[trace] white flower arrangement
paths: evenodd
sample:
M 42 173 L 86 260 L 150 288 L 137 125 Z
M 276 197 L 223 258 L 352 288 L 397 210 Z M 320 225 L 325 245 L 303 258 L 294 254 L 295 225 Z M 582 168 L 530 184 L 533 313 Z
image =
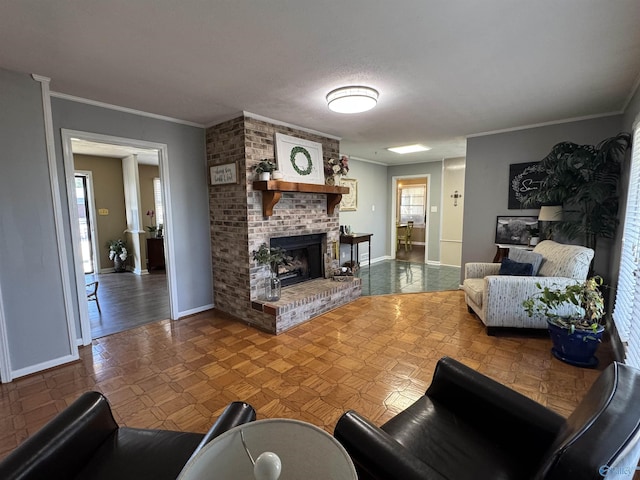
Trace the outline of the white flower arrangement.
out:
M 126 246 L 126 242 L 120 239 L 114 240 L 108 242 L 107 246 L 109 247 L 109 259 L 113 261 L 117 256 L 120 260 L 124 261 L 128 258 L 128 254 Z

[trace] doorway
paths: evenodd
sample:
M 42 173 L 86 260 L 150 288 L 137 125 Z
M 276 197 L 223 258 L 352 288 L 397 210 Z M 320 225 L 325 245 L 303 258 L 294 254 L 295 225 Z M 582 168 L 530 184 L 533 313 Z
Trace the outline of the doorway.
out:
M 98 294 L 102 319 L 106 319 L 105 310 L 121 316 L 119 330 L 102 329 L 98 335 L 115 333 L 136 326 L 121 320 L 145 318 L 145 322 L 178 318 L 173 263 L 171 213 L 169 193 L 167 146 L 144 141 L 62 129 L 62 135 L 68 198 L 74 248 L 74 265 L 78 296 L 78 311 L 83 345 L 89 344 L 94 336 L 92 332 L 92 318 L 95 326 L 96 305 L 91 301 L 91 316 L 84 286 L 92 280 L 92 276 L 109 276 L 100 282 Z M 131 156 L 135 165 L 145 163 L 144 158 L 138 163 L 138 157 L 153 151 L 157 171 L 158 182 L 163 209 L 164 223 L 162 242 L 165 256 L 164 270 L 154 275 L 147 275 L 145 250 L 147 235 L 145 227 L 149 220 L 145 213 L 156 208 L 142 209 L 138 187 L 132 189 L 131 184 L 138 184 L 138 168 L 126 173 L 124 165 L 131 166 Z M 121 198 L 123 212 L 113 234 L 100 235 L 100 220 L 108 219 L 112 213 L 109 208 L 103 208 L 95 200 L 99 183 L 95 171 L 92 180 L 86 182 L 87 190 L 85 194 L 83 179 L 76 179 L 74 153 L 87 153 L 87 147 L 95 148 L 91 154 L 98 156 L 102 148 L 102 156 L 119 163 L 122 197 L 126 183 L 128 190 L 128 199 Z M 130 260 L 130 271 L 123 273 L 113 273 L 108 257 L 100 262 L 100 256 L 108 255 L 108 251 L 98 246 L 116 237 L 120 234 L 128 243 L 128 253 L 135 257 Z M 85 276 L 85 254 L 88 245 L 83 237 L 91 238 L 90 246 L 93 253 L 93 273 Z M 143 305 L 133 297 L 147 299 L 153 303 Z M 88 222 L 83 217 L 82 209 L 86 212 L 85 204 L 89 206 Z M 92 219 L 91 206 L 97 207 L 98 216 Z M 113 292 L 108 292 L 109 285 L 116 285 Z M 110 300 L 114 308 L 104 309 Z M 152 203 L 157 200 L 151 187 Z M 159 290 L 158 285 L 159 280 L 164 287 Z M 132 311 L 136 307 L 140 307 L 140 312 Z M 82 224 L 87 225 L 85 234 Z M 136 178 L 130 178 L 133 171 Z M 158 300 L 153 302 L 154 295 Z
M 392 236 L 393 256 L 396 260 L 423 264 L 428 262 L 428 234 L 429 230 L 427 210 L 429 203 L 430 175 L 413 175 L 415 176 L 393 177 L 393 183 L 394 199 L 392 211 L 392 216 L 395 228 L 392 228 Z

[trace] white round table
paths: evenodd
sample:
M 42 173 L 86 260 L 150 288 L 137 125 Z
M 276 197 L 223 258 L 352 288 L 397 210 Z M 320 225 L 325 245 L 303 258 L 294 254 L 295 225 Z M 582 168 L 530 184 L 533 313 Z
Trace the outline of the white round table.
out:
M 279 480 L 319 479 L 326 480 L 357 480 L 355 468 L 346 451 L 336 439 L 320 428 L 305 422 L 289 419 L 266 419 L 238 426 L 222 434 L 211 441 L 187 463 L 178 478 L 182 480 L 232 479 L 237 480 L 254 480 L 253 465 L 243 446 L 240 432 L 242 431 L 247 448 L 255 460 L 262 453 L 267 451 L 275 453 L 281 459 L 282 471 Z

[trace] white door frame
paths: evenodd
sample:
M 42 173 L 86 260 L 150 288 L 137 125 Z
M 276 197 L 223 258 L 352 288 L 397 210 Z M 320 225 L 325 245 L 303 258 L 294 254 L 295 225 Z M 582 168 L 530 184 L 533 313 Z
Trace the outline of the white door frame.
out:
M 72 139 L 77 139 L 101 143 L 147 149 L 153 149 L 158 150 L 160 179 L 162 187 L 162 196 L 165 209 L 165 252 L 170 311 L 170 318 L 174 320 L 178 319 L 177 291 L 176 287 L 177 283 L 173 267 L 175 259 L 173 226 L 172 217 L 170 181 L 168 161 L 168 149 L 166 144 L 158 143 L 81 131 L 62 129 L 61 133 L 62 139 L 69 212 L 73 245 L 77 247 L 73 249 L 81 329 L 82 339 L 82 345 L 88 345 L 92 340 L 81 255 L 77 254 L 80 241 L 80 235 L 77 210 L 77 200 L 75 192 L 74 165 L 72 146 Z
M 397 209 L 397 193 L 398 181 L 402 179 L 417 178 L 426 178 L 427 182 L 425 210 L 425 245 L 424 264 L 428 263 L 429 230 L 430 226 L 429 216 L 430 210 L 431 182 L 431 174 L 425 174 L 405 175 L 392 176 L 392 194 L 393 198 L 391 212 L 391 231 L 390 235 L 391 245 L 391 257 L 395 259 L 397 251 L 397 231 L 396 227 Z

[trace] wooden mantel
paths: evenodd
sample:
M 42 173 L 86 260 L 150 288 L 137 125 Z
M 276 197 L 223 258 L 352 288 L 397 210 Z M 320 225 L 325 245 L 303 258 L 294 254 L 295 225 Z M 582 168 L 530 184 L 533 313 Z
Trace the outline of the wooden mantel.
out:
M 281 198 L 282 192 L 291 192 L 314 193 L 326 194 L 327 198 L 327 214 L 332 215 L 336 206 L 340 203 L 343 194 L 349 193 L 349 187 L 347 187 L 313 184 L 300 183 L 272 180 L 268 181 L 253 181 L 253 189 L 262 191 L 263 214 L 267 217 L 272 216 L 274 206 L 278 203 Z

